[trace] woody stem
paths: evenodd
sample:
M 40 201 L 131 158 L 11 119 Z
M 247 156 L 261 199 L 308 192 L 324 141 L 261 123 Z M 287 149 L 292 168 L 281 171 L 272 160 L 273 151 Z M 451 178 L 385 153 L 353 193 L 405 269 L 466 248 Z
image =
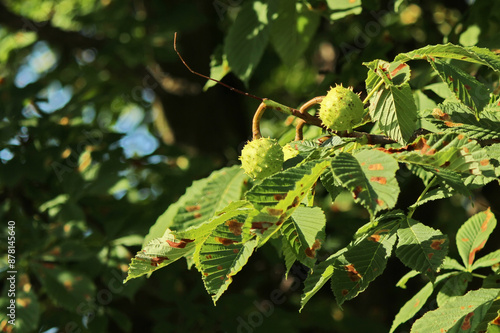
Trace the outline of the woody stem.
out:
M 318 96 L 306 102 L 299 110 L 301 114 L 305 114 L 307 110 L 316 104 L 320 104 L 324 98 L 326 96 Z M 306 123 L 306 120 L 302 119 L 300 119 L 297 124 L 296 126 L 296 130 L 295 141 L 303 140 L 303 128 Z

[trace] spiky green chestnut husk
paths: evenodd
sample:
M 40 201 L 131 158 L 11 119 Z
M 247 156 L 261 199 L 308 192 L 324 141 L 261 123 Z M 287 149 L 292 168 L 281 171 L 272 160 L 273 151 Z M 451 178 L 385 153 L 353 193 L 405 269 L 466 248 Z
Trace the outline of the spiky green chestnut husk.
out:
M 353 126 L 361 122 L 364 111 L 363 104 L 359 96 L 350 89 L 341 86 L 337 86 L 330 89 L 320 105 L 319 117 L 325 126 L 332 130 L 341 131 L 351 130 Z
M 242 167 L 247 175 L 255 179 L 260 179 L 265 178 L 281 170 L 283 166 L 284 156 L 282 149 L 275 139 L 267 138 L 261 138 L 247 143 L 242 151 L 240 159 L 242 163 Z

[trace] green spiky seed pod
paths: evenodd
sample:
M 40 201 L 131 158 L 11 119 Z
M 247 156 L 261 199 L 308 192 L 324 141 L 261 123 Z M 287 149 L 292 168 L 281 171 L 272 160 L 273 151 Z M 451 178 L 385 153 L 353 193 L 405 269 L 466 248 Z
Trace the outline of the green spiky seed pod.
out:
M 325 126 L 332 130 L 339 131 L 350 131 L 353 126 L 361 122 L 364 111 L 363 104 L 358 94 L 354 93 L 351 89 L 340 86 L 335 87 L 330 89 L 320 105 L 319 117 Z
M 260 179 L 265 178 L 281 170 L 283 166 L 284 158 L 283 150 L 282 149 L 275 139 L 267 138 L 261 138 L 247 143 L 242 151 L 240 159 L 242 163 L 242 167 L 245 171 L 246 174 L 255 179 Z

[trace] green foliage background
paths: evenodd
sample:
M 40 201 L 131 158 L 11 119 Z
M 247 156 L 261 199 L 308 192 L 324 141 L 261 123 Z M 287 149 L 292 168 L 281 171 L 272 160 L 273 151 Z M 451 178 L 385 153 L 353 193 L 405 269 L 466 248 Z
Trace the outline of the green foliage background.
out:
M 186 70 L 173 50 L 173 32 L 179 32 L 178 48 L 192 69 L 223 79 L 227 84 L 294 107 L 315 96 L 322 95 L 335 83 L 353 86 L 355 91 L 365 90 L 366 67 L 361 64 L 376 59 L 392 59 L 398 54 L 431 44 L 448 43 L 499 49 L 500 4 L 496 0 L 470 1 L 297 1 L 293 9 L 294 1 L 216 1 L 8 0 L 0 1 L 0 186 L 2 309 L 6 303 L 7 221 L 16 221 L 16 259 L 18 295 L 17 332 L 187 332 L 235 332 L 264 308 L 277 288 L 283 291 L 285 300 L 274 307 L 272 315 L 262 314 L 258 332 L 387 332 L 399 308 L 428 282 L 419 277 L 410 281 L 405 291 L 394 286 L 408 269 L 390 259 L 385 274 L 355 299 L 343 304 L 343 313 L 335 303 L 328 288 L 323 288 L 299 315 L 301 289 L 299 278 L 305 271 L 300 265 L 291 270 L 296 279 L 284 279 L 285 266 L 270 243 L 256 252 L 215 308 L 195 270 L 186 271 L 186 262 L 179 261 L 145 279 L 135 279 L 122 286 L 129 260 L 141 247 L 144 235 L 167 207 L 178 199 L 193 180 L 204 178 L 217 168 L 238 164 L 238 153 L 250 135 L 250 121 L 258 102 L 216 86 L 204 91 L 205 81 Z M 468 217 L 489 206 L 500 217 L 500 195 L 497 183 L 492 183 L 473 193 L 472 200 L 459 195 L 415 211 L 414 218 L 453 237 Z M 333 205 L 325 190 L 319 188 L 317 200 L 327 214 L 326 240 L 319 254 L 321 260 L 348 244 L 354 232 L 367 220 L 368 212 L 354 203 L 349 193 L 342 193 Z M 419 109 L 431 108 L 446 95 L 442 84 L 426 90 L 419 90 L 439 81 L 425 64 L 414 62 L 411 82 Z M 293 131 L 280 113 L 267 112 L 262 125 L 263 135 L 293 140 Z M 424 186 L 417 180 L 402 183 L 397 206 L 403 208 L 413 204 Z M 475 74 L 479 81 L 498 93 L 498 77 L 472 64 L 461 69 Z M 495 230 L 483 253 L 495 250 L 500 238 Z M 312 127 L 304 135 L 313 138 L 320 133 Z M 258 38 L 246 42 L 241 36 L 255 33 Z M 458 259 L 458 250 L 451 245 L 450 256 Z M 275 16 L 262 14 L 264 6 Z M 437 307 L 430 303 L 421 312 Z M 229 64 L 234 72 L 226 76 Z M 411 326 L 401 325 L 401 333 Z

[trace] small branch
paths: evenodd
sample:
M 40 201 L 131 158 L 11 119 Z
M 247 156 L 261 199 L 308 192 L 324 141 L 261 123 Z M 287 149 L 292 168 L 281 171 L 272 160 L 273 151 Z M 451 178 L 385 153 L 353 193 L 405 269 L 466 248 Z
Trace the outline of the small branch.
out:
M 264 112 L 267 107 L 264 101 L 259 106 L 253 117 L 252 126 L 253 140 L 256 140 L 261 138 L 260 125 L 260 121 Z
M 321 103 L 325 96 L 318 96 L 306 102 L 299 110 L 303 115 L 308 109 L 316 104 L 317 104 Z M 306 123 L 306 121 L 302 119 L 300 119 L 297 124 L 296 126 L 296 130 L 295 141 L 303 140 L 303 128 Z
M 218 80 L 214 79 L 210 77 L 197 72 L 191 69 L 186 62 L 185 62 L 180 53 L 177 49 L 177 32 L 175 32 L 174 35 L 174 49 L 180 59 L 186 68 L 192 73 L 208 80 L 214 81 L 215 82 L 229 89 L 230 90 L 235 92 L 252 98 L 260 101 L 264 101 L 264 99 L 246 92 L 244 92 L 240 90 L 230 86 Z

